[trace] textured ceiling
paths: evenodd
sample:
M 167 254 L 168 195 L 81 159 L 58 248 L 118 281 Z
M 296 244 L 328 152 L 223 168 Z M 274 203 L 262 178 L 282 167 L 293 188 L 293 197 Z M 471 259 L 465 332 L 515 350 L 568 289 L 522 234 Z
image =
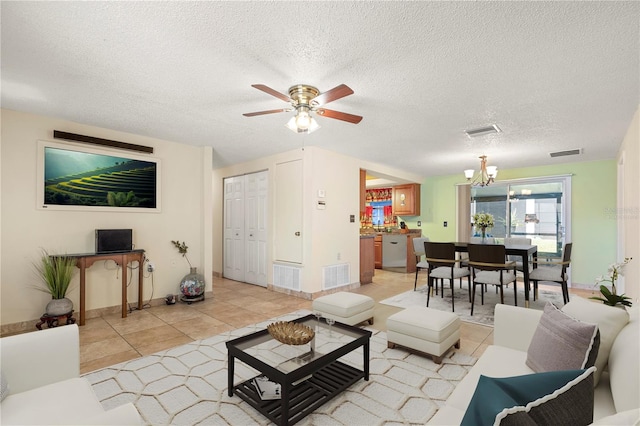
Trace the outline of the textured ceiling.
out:
M 215 168 L 309 145 L 317 146 L 426 176 L 456 173 L 466 168 L 479 168 L 478 155 L 489 155 L 489 163 L 503 169 L 566 162 L 614 158 L 639 102 L 640 2 L 93 2 L 1 2 L 1 49 L 2 107 L 193 145 L 212 145 Z M 332 109 L 364 116 L 359 125 L 318 117 L 321 128 L 311 135 L 297 135 L 284 127 L 292 112 L 247 118 L 242 113 L 287 107 L 283 101 L 250 87 L 258 82 L 284 93 L 294 84 L 305 83 L 326 91 L 344 82 L 356 93 L 326 106 Z M 469 140 L 463 130 L 496 123 L 504 132 Z M 549 158 L 549 151 L 585 148 L 582 156 Z

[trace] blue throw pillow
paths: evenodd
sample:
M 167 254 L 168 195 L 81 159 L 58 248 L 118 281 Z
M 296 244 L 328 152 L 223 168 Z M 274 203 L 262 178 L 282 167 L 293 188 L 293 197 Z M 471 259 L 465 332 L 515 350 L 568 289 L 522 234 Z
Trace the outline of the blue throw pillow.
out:
M 463 419 L 461 425 L 492 425 L 496 424 L 507 425 L 569 425 L 576 426 L 592 424 L 594 399 L 593 386 L 593 375 L 595 367 L 584 370 L 563 370 L 503 378 L 492 378 L 481 375 L 474 394 Z

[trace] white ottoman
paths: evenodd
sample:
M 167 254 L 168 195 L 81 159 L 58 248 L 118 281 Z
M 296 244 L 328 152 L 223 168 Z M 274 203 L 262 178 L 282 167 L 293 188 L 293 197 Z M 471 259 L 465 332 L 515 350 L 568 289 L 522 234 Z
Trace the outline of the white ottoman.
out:
M 320 297 L 312 301 L 312 308 L 314 312 L 321 312 L 323 317 L 335 319 L 337 321 L 349 325 L 356 325 L 364 321 L 368 321 L 373 324 L 374 309 L 375 301 L 370 297 L 359 294 L 347 292 L 339 292 Z
M 397 345 L 412 349 L 431 355 L 434 362 L 440 364 L 445 353 L 453 346 L 460 348 L 460 318 L 454 313 L 432 309 L 425 307 L 410 307 L 388 317 L 387 322 L 387 333 L 388 347 L 393 348 Z

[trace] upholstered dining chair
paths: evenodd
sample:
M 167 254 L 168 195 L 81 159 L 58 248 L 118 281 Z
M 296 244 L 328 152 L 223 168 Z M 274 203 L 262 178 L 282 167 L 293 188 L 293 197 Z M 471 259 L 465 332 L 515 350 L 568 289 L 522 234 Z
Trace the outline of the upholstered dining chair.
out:
M 414 254 L 416 257 L 416 272 L 414 284 L 414 292 L 417 287 L 417 283 L 418 275 L 421 270 L 428 270 L 429 266 L 428 262 L 426 260 L 422 260 L 422 258 L 425 254 L 424 242 L 430 240 L 426 237 L 422 237 L 418 238 L 412 238 Z
M 495 244 L 495 238 L 493 237 L 485 237 L 484 240 L 480 237 L 470 237 L 469 239 L 469 243 L 474 244 Z M 461 252 L 462 266 L 468 266 L 468 253 L 462 253 Z
M 511 237 L 505 237 L 504 240 L 504 246 L 523 245 L 531 245 L 531 238 Z M 516 262 L 516 270 L 522 272 L 524 267 L 520 256 L 515 256 L 512 255 L 508 256 L 508 260 Z M 526 265 L 530 268 L 528 269 L 531 270 L 530 265 Z
M 484 239 L 481 237 L 470 237 L 469 243 L 476 244 L 481 244 L 489 245 L 496 244 L 495 237 L 485 237 Z M 461 256 L 462 261 L 460 266 L 469 268 L 469 257 L 468 253 L 462 253 Z M 486 286 L 484 286 L 486 292 Z
M 487 285 L 493 285 L 500 289 L 500 301 L 504 304 L 504 297 L 503 286 L 512 282 L 514 283 L 514 302 L 517 307 L 517 291 L 515 267 L 515 261 L 507 261 L 505 246 L 494 244 L 490 245 L 484 244 L 468 244 L 469 261 L 469 265 L 472 271 L 471 312 L 472 316 L 474 311 L 476 287 L 479 284 L 482 288 Z M 481 290 L 481 303 L 484 304 L 484 292 Z
M 428 280 L 427 307 L 429 306 L 430 297 L 433 286 L 436 279 L 440 279 L 441 281 L 448 280 L 450 281 L 452 303 L 452 311 L 455 311 L 454 300 L 454 280 L 459 278 L 462 282 L 462 277 L 469 276 L 469 269 L 457 266 L 461 260 L 456 259 L 455 243 L 434 242 L 424 241 L 426 260 L 429 265 Z M 441 297 L 444 297 L 444 284 L 441 285 Z
M 565 243 L 563 250 L 563 254 L 562 261 L 550 261 L 537 258 L 533 259 L 533 263 L 539 266 L 531 271 L 529 275 L 530 282 L 533 282 L 534 290 L 534 300 L 536 300 L 538 295 L 538 282 L 541 281 L 559 283 L 562 288 L 563 300 L 566 305 L 569 301 L 568 283 L 567 285 L 568 277 L 567 270 L 570 266 L 572 246 L 572 243 Z

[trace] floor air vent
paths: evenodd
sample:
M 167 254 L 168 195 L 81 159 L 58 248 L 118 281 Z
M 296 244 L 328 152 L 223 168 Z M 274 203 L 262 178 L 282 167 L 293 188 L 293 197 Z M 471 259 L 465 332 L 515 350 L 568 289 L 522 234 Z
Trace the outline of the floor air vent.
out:
M 323 289 L 330 289 L 350 284 L 349 283 L 350 277 L 350 268 L 349 264 L 338 264 L 334 265 L 330 265 L 323 268 Z
M 291 266 L 275 264 L 273 266 L 273 282 L 274 286 L 293 290 L 300 291 L 301 287 L 301 268 Z
M 557 157 L 574 155 L 578 155 L 582 153 L 582 149 L 571 149 L 573 150 L 559 151 L 555 152 L 551 152 L 550 155 L 552 158 Z

